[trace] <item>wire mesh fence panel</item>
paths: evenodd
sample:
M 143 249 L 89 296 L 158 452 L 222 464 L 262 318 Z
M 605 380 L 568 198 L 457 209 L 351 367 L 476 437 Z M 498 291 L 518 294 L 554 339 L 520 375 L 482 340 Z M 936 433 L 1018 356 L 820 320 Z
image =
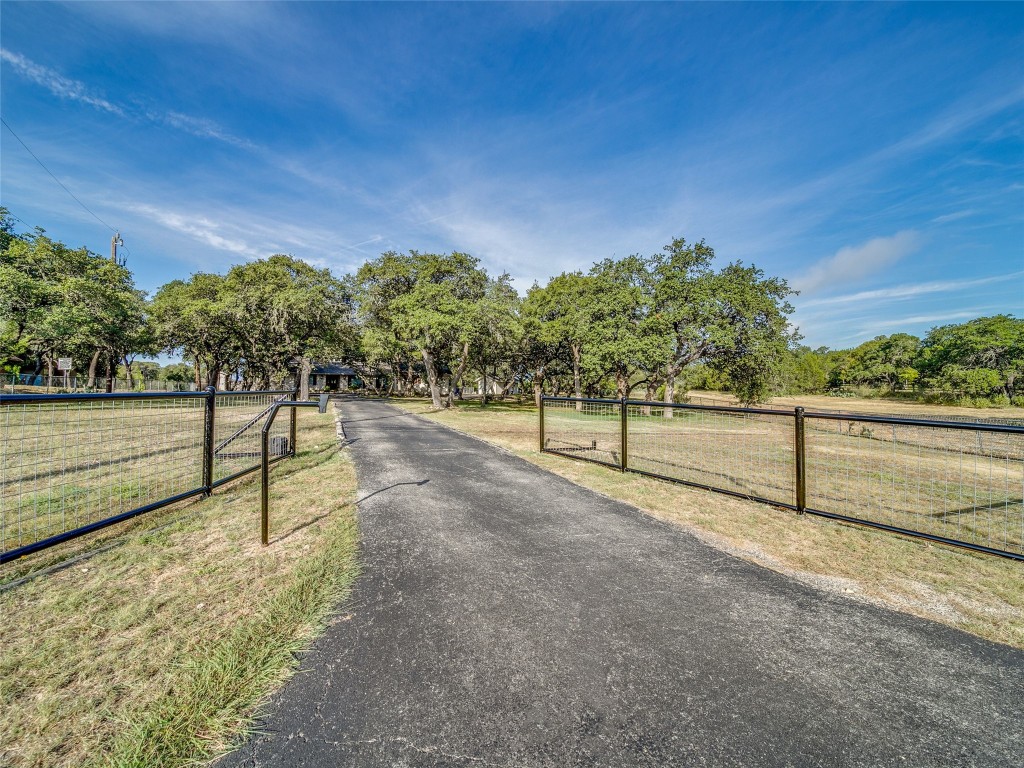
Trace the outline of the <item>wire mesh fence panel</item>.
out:
M 12 551 L 175 496 L 203 489 L 204 397 L 79 399 L 0 402 L 0 553 Z
M 827 419 L 806 417 L 807 507 L 870 522 L 1012 553 L 1024 554 L 1024 434 L 863 421 L 855 419 Z
M 621 459 L 621 419 L 620 404 L 616 402 L 597 402 L 544 400 L 544 450 L 551 451 L 619 467 Z
M 628 469 L 789 505 L 795 502 L 795 464 L 794 423 L 792 414 L 742 413 L 671 406 L 628 405 Z
M 215 411 L 213 442 L 213 479 L 215 483 L 259 467 L 261 458 L 261 431 L 275 402 L 290 399 L 292 393 L 282 392 L 249 392 L 241 393 L 217 392 L 215 400 Z M 271 430 L 269 445 L 272 459 L 288 454 L 291 448 L 289 426 L 291 414 L 283 413 L 277 417 Z
M 115 392 L 178 392 L 197 391 L 195 386 L 192 382 L 171 381 L 147 379 L 141 380 L 90 378 L 82 375 L 53 376 L 30 374 L 8 374 L 0 378 L 0 392 L 12 394 L 104 393 L 108 391 Z

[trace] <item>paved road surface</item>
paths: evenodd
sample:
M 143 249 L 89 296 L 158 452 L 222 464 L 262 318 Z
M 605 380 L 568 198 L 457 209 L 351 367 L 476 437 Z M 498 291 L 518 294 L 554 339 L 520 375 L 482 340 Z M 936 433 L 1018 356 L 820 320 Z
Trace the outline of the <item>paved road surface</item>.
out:
M 708 547 L 681 530 L 569 483 L 487 445 L 378 402 L 346 401 L 342 408 L 359 479 L 365 572 L 341 616 L 305 657 L 300 671 L 271 702 L 258 734 L 218 766 L 1019 766 L 1024 764 L 1024 654 L 933 623 L 822 592 Z

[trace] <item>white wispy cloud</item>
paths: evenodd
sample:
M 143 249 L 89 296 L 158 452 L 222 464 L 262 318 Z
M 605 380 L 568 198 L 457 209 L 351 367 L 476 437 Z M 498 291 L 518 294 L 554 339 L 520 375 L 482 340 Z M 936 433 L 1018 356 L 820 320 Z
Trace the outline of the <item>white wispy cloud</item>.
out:
M 17 72 L 27 79 L 45 88 L 58 97 L 84 103 L 107 112 L 121 116 L 126 115 L 122 108 L 92 91 L 85 83 L 68 78 L 49 68 L 38 64 L 15 52 L 0 47 L 0 60 L 7 63 Z
M 129 209 L 167 228 L 182 234 L 213 248 L 250 258 L 258 258 L 270 254 L 255 247 L 237 235 L 226 231 L 229 227 L 203 216 L 168 210 L 145 204 L 129 205 Z
M 976 308 L 969 310 L 954 312 L 924 315 L 914 315 L 880 321 L 873 323 L 868 327 L 875 328 L 901 327 L 913 324 L 943 322 L 943 321 L 977 317 L 987 310 L 987 308 Z
M 214 121 L 207 118 L 197 117 L 174 111 L 163 111 L 152 109 L 125 109 L 99 93 L 83 82 L 66 77 L 51 69 L 30 60 L 21 54 L 0 48 L 0 60 L 9 64 L 23 77 L 44 87 L 58 97 L 80 102 L 101 110 L 123 117 L 165 124 L 184 132 L 202 138 L 209 138 L 252 151 L 258 149 L 257 145 L 247 139 L 233 135 Z
M 877 154 L 879 158 L 892 156 L 918 150 L 950 139 L 981 122 L 999 113 L 1024 101 L 1024 87 L 1017 86 L 1008 91 L 986 98 L 969 97 L 952 104 L 945 112 L 933 119 L 920 130 L 889 146 Z
M 931 219 L 931 223 L 946 223 L 956 221 L 973 215 L 977 212 L 973 210 L 961 210 L 949 214 L 941 215 Z
M 803 294 L 811 294 L 829 286 L 841 285 L 864 278 L 894 264 L 907 255 L 917 250 L 923 240 L 915 230 L 905 230 L 888 237 L 875 238 L 860 245 L 843 247 L 834 254 L 813 264 L 804 276 L 793 281 L 795 285 Z
M 211 138 L 249 150 L 254 150 L 258 146 L 249 140 L 232 135 L 215 122 L 209 119 L 196 117 L 173 111 L 162 115 L 163 122 L 173 127 L 201 138 Z M 154 115 L 155 119 L 160 120 L 161 116 Z
M 859 334 L 853 338 L 868 338 L 891 329 L 898 329 L 905 332 L 912 332 L 915 326 L 929 326 L 961 320 L 974 319 L 992 312 L 993 308 L 985 306 L 965 310 L 927 314 L 920 314 L 904 316 L 866 322 L 860 328 Z
M 897 286 L 887 288 L 828 297 L 801 302 L 801 307 L 806 308 L 817 306 L 852 303 L 879 302 L 888 300 L 908 298 L 926 294 L 958 291 L 973 287 L 1024 277 L 1024 271 L 1015 272 L 983 278 L 943 281 L 935 281 Z

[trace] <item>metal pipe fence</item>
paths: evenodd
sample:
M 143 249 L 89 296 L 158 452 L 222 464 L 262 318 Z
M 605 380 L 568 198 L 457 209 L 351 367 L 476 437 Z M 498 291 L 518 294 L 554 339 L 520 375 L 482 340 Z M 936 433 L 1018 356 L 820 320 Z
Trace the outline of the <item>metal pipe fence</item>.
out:
M 794 409 L 760 408 L 544 396 L 540 408 L 540 450 L 804 512 L 976 550 L 1024 561 L 1024 427 L 1018 425 L 929 420 Z
M 106 393 L 109 386 L 110 392 L 184 392 L 197 391 L 196 386 L 191 382 L 170 381 L 162 380 L 117 378 L 113 379 L 97 378 L 90 380 L 88 376 L 70 374 L 66 376 L 62 374 L 50 376 L 42 374 L 4 374 L 0 379 L 0 392 L 9 394 Z
M 261 429 L 274 404 L 296 395 L 288 391 L 218 392 L 209 389 L 203 392 L 24 395 L 0 394 L 0 564 L 133 517 L 195 496 L 208 495 L 217 487 L 260 468 Z M 269 437 L 273 462 L 295 454 L 295 419 L 275 425 Z

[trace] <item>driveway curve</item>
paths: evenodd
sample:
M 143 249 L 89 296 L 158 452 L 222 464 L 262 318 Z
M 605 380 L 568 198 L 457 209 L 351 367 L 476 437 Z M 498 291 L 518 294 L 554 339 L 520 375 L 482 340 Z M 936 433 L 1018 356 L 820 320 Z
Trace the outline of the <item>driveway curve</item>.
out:
M 271 701 L 255 735 L 219 766 L 933 766 L 1020 766 L 1024 751 L 1024 653 L 937 624 L 822 591 L 716 550 L 678 528 L 566 481 L 499 449 L 376 401 L 347 400 L 340 406 L 359 480 L 364 573 L 342 612 L 302 661 L 301 669 Z

